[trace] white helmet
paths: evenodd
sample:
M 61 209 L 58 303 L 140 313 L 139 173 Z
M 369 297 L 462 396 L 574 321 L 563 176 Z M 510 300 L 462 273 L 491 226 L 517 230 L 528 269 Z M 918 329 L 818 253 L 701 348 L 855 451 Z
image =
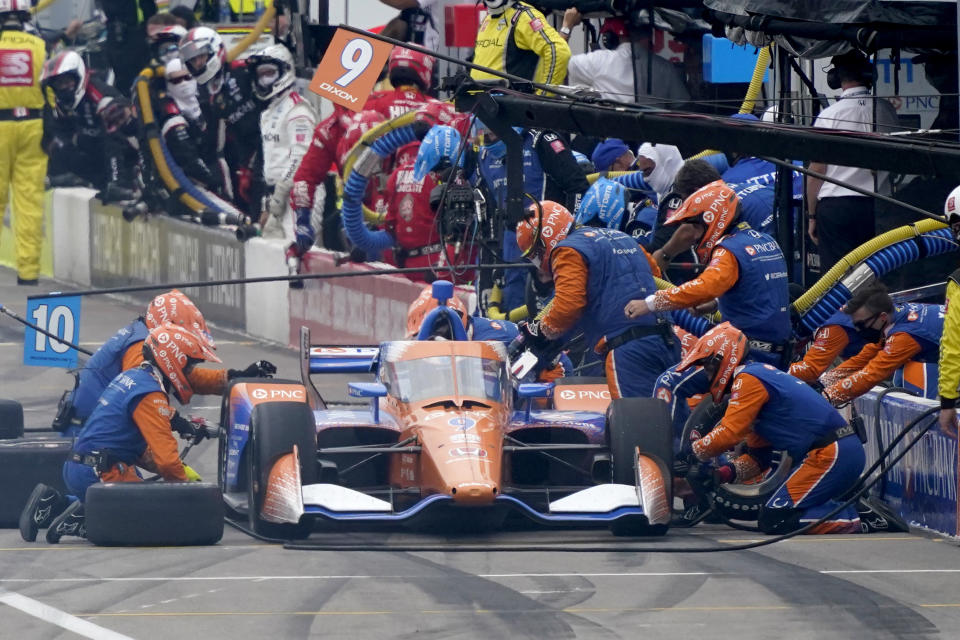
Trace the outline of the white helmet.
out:
M 295 78 L 295 67 L 292 54 L 283 44 L 273 44 L 247 58 L 247 67 L 251 73 L 255 96 L 262 101 L 267 101 L 280 94 L 293 85 Z
M 180 43 L 180 56 L 191 73 L 201 85 L 211 83 L 210 89 L 214 93 L 220 90 L 220 81 L 210 83 L 221 74 L 226 62 L 226 49 L 220 35 L 214 30 L 208 27 L 197 27 L 188 31 Z
M 944 213 L 947 224 L 954 225 L 952 224 L 960 223 L 960 186 L 958 186 L 952 190 L 946 199 L 944 206 Z
M 86 92 L 87 76 L 85 64 L 81 56 L 73 50 L 64 50 L 46 62 L 44 66 L 40 82 L 45 86 L 49 86 L 54 93 L 57 105 L 62 110 L 71 111 L 77 108 Z M 56 79 L 61 77 L 71 77 L 74 81 L 74 85 L 61 88 L 54 86 Z

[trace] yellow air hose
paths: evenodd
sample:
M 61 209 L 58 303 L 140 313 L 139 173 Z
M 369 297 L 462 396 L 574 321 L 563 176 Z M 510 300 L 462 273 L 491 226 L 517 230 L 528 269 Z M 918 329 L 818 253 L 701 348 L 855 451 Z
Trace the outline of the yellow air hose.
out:
M 882 234 L 861 245 L 845 256 L 825 274 L 805 293 L 793 303 L 793 308 L 801 314 L 809 310 L 827 291 L 841 280 L 849 269 L 855 266 L 878 251 L 897 243 L 920 235 L 924 233 L 945 228 L 946 224 L 930 219 L 924 219 L 909 225 L 897 228 Z
M 155 73 L 154 69 L 148 68 L 142 70 L 136 81 L 136 89 L 140 104 L 140 111 L 142 120 L 147 136 L 147 140 L 156 170 L 167 189 L 178 197 L 181 203 L 198 214 L 208 208 L 192 196 L 185 192 L 172 173 L 166 162 L 161 146 L 158 131 L 154 117 L 149 89 L 149 83 Z M 162 68 L 157 68 L 156 73 L 162 73 Z
M 755 67 L 746 95 L 738 113 L 743 114 L 752 113 L 756 101 L 759 96 L 767 66 L 770 62 L 772 45 L 769 45 L 760 49 L 756 62 Z M 720 153 L 720 151 L 708 149 L 700 152 L 686 160 L 700 159 L 706 156 Z
M 31 7 L 30 11 L 32 14 L 36 14 L 44 10 L 57 1 L 58 0 L 40 0 L 36 6 Z
M 227 61 L 232 62 L 238 58 L 246 49 L 256 42 L 276 16 L 276 8 L 271 4 L 264 12 L 254 26 L 253 30 L 234 45 L 227 53 Z

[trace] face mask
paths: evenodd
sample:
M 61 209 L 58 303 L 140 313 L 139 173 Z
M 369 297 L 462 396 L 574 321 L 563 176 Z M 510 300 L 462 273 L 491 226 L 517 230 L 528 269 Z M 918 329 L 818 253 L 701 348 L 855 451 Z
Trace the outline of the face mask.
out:
M 508 0 L 484 0 L 487 10 L 490 15 L 496 16 L 502 14 L 506 9 L 506 5 L 508 4 Z
M 201 115 L 201 111 L 198 96 L 198 89 L 196 80 L 192 77 L 177 83 L 167 82 L 167 92 L 173 98 L 181 112 L 190 120 L 198 120 Z
M 484 148 L 490 156 L 496 159 L 500 159 L 504 157 L 506 152 L 506 145 L 503 140 L 499 140 L 491 145 L 484 145 Z
M 869 343 L 875 343 L 879 342 L 883 334 L 882 330 L 873 328 L 864 328 L 858 330 L 859 335 L 866 341 Z

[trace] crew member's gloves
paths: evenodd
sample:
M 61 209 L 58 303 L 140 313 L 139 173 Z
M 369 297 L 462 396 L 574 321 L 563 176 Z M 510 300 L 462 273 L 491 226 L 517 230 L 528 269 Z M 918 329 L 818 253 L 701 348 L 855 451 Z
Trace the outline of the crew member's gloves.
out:
M 188 465 L 184 463 L 183 468 L 188 482 L 202 482 L 202 477 L 193 469 Z
M 842 397 L 836 384 L 825 387 L 823 393 L 824 397 L 829 401 L 831 405 L 837 408 L 844 406 L 848 401 Z
M 171 419 L 171 429 L 185 439 L 201 439 L 205 434 L 199 426 L 178 413 L 174 413 L 174 415 Z
M 518 324 L 519 335 L 523 337 L 525 346 L 530 350 L 536 353 L 542 352 L 550 345 L 552 341 L 544 336 L 541 323 L 539 321 L 527 322 L 525 321 Z
M 228 379 L 241 378 L 271 378 L 277 371 L 276 366 L 268 361 L 264 360 L 259 360 L 249 365 L 245 370 L 228 369 Z
M 297 247 L 301 254 L 308 252 L 313 245 L 315 240 L 315 231 L 311 223 L 311 210 L 308 208 L 298 208 L 296 211 L 296 216 L 295 239 Z

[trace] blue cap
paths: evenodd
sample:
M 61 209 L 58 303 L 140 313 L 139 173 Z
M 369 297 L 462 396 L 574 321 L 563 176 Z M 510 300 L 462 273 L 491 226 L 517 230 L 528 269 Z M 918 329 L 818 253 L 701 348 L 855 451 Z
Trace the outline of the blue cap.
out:
M 419 182 L 424 179 L 428 173 L 434 169 L 445 160 L 452 164 L 461 142 L 461 136 L 457 130 L 452 127 L 444 125 L 435 125 L 429 130 L 421 143 L 415 162 L 413 178 Z M 459 160 L 463 163 L 463 154 Z
M 577 211 L 575 223 L 579 225 L 586 224 L 598 218 L 607 228 L 619 229 L 626 205 L 626 188 L 621 184 L 606 178 L 601 177 L 586 191 Z
M 609 138 L 598 144 L 593 153 L 591 159 L 597 171 L 608 171 L 615 160 L 631 149 L 621 139 L 615 138 Z

